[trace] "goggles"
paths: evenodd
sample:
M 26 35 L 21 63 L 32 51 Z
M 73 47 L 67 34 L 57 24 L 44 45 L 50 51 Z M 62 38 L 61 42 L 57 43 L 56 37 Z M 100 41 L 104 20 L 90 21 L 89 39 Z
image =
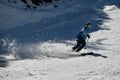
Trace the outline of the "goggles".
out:
M 87 24 L 87 28 L 91 28 L 91 27 L 90 23 L 88 26 Z

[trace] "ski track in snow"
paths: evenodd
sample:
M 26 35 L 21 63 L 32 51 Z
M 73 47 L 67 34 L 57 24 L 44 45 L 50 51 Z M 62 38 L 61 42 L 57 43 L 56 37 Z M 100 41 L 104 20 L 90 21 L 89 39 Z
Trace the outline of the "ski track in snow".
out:
M 67 43 L 63 42 L 59 43 L 55 42 L 47 42 L 40 44 L 42 43 L 37 44 L 33 44 L 18 46 L 17 53 L 16 51 L 13 55 L 19 60 L 14 60 L 15 58 L 11 55 L 2 58 L 4 59 L 8 58 L 6 59 L 12 60 L 13 58 L 13 61 L 9 61 L 9 64 L 3 60 L 3 61 L 10 66 L 1 68 L 0 66 L 0 79 L 3 80 L 50 80 L 119 80 L 120 78 L 120 69 L 119 67 L 120 63 L 119 58 L 120 60 L 120 53 L 119 55 L 120 49 L 119 51 L 120 45 L 119 47 L 120 41 L 119 35 L 120 37 L 120 30 L 119 32 L 120 26 L 119 22 L 120 18 L 119 16 L 120 12 L 120 9 L 113 5 L 114 6 L 105 6 L 104 11 L 106 13 L 107 13 L 110 19 L 110 20 L 105 21 L 101 27 L 105 28 L 105 30 L 100 30 L 91 34 L 91 38 L 92 37 L 88 45 L 89 48 L 90 46 L 92 47 L 86 50 L 82 50 L 81 52 L 85 52 L 92 51 L 99 55 L 95 56 L 96 55 L 91 56 L 87 56 L 83 57 L 77 56 L 71 57 L 70 54 L 77 54 L 71 52 L 70 49 L 75 43 L 74 41 L 67 41 Z M 103 56 L 107 56 L 107 58 L 101 57 Z M 69 43 L 71 44 L 69 45 L 65 45 Z

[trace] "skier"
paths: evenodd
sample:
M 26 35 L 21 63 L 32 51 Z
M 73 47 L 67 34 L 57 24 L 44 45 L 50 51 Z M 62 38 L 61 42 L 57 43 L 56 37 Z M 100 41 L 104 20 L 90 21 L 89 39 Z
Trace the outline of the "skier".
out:
M 77 41 L 76 39 L 77 43 L 72 49 L 72 51 L 74 51 L 78 52 L 83 48 L 86 46 L 86 39 L 91 37 L 90 36 L 88 33 L 88 31 L 89 31 L 91 27 L 91 23 L 89 22 L 85 25 L 87 26 L 82 28 L 82 29 L 77 36 Z

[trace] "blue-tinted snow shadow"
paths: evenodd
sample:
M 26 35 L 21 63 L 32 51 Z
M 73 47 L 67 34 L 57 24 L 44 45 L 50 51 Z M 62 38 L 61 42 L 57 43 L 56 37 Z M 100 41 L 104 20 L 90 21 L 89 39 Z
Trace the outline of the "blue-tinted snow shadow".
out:
M 81 27 L 86 26 L 85 24 L 89 21 L 92 22 L 92 27 L 90 32 L 93 32 L 102 29 L 110 30 L 109 29 L 103 28 L 100 27 L 105 20 L 109 19 L 108 15 L 102 11 L 105 5 L 116 5 L 118 8 L 120 5 L 120 4 L 118 0 L 111 0 L 107 1 L 99 0 L 91 0 L 93 1 L 85 0 L 80 0 L 80 2 L 75 6 L 74 10 L 68 12 L 64 14 L 58 15 L 55 17 L 48 17 L 50 18 L 45 17 L 39 21 L 38 22 L 34 22 L 18 27 L 10 29 L 6 31 L 1 31 L 0 35 L 0 39 L 8 35 L 12 38 L 15 38 L 22 42 L 28 43 L 29 42 L 47 41 L 48 40 L 70 40 L 75 38 L 79 31 L 80 31 Z M 2 34 L 4 35 L 1 35 Z
M 86 24 L 88 21 L 92 22 L 92 27 L 90 31 L 91 32 L 93 32 L 102 29 L 100 26 L 104 21 L 105 20 L 109 19 L 109 18 L 102 10 L 104 6 L 104 4 L 102 2 L 98 3 L 98 1 L 94 0 L 93 1 L 89 1 L 89 5 L 87 0 L 83 1 L 81 1 L 81 4 L 80 4 L 73 9 L 71 10 L 73 11 L 68 11 L 68 12 L 64 14 L 58 15 L 55 17 L 45 17 L 41 19 L 41 20 L 37 22 L 33 22 L 22 26 L 10 29 L 6 31 L 3 31 L 4 36 L 5 36 L 9 35 L 11 38 L 15 38 L 21 41 L 26 43 L 31 42 L 45 41 L 50 40 L 69 40 L 74 39 L 82 27 L 86 26 Z M 82 7 L 83 6 L 85 7 Z M 87 7 L 88 6 L 90 7 Z
M 103 20 L 109 19 L 105 13 L 103 12 L 100 13 L 100 14 L 95 10 L 91 10 L 93 9 L 89 10 L 89 8 L 87 11 L 82 13 L 82 15 L 80 15 L 82 11 L 83 10 L 78 11 L 77 13 L 71 12 L 67 13 L 63 15 L 60 15 L 54 18 L 48 18 L 50 19 L 45 18 L 39 22 L 29 24 L 22 27 L 11 29 L 5 32 L 4 31 L 5 36 L 9 35 L 12 38 L 18 39 L 20 41 L 26 43 L 31 42 L 29 43 L 33 42 L 33 43 L 35 42 L 51 40 L 58 40 L 56 41 L 65 40 L 71 40 L 75 38 L 76 38 L 76 36 L 79 32 L 82 27 L 87 25 L 84 25 L 89 21 L 93 23 L 92 27 L 93 28 L 89 31 L 92 32 L 102 29 L 101 27 L 100 29 L 100 26 L 103 22 Z M 102 20 L 98 20 L 94 19 L 93 20 L 94 16 L 102 18 Z M 87 14 L 91 11 L 92 11 L 91 14 Z M 45 21 L 48 20 L 47 22 Z M 84 14 L 86 15 L 83 15 Z

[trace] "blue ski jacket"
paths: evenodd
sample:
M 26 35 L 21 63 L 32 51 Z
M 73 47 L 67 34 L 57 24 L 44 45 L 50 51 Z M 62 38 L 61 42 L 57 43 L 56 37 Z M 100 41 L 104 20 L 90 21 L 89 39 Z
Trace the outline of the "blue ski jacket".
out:
M 83 27 L 77 36 L 78 39 L 81 39 L 85 41 L 89 35 L 89 29 L 88 29 L 85 27 Z

